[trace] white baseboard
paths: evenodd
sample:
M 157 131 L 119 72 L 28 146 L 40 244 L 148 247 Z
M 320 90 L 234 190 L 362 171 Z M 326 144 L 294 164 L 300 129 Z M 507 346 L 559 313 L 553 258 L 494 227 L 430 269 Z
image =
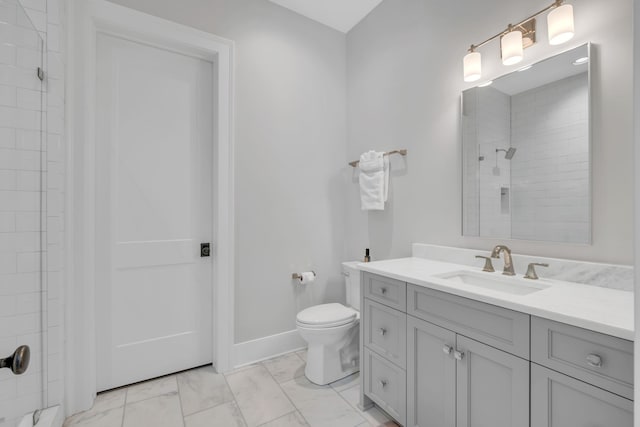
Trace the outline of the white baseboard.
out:
M 234 344 L 234 366 L 235 368 L 247 365 L 271 358 L 286 353 L 306 348 L 306 343 L 296 329 L 290 331 L 240 343 Z

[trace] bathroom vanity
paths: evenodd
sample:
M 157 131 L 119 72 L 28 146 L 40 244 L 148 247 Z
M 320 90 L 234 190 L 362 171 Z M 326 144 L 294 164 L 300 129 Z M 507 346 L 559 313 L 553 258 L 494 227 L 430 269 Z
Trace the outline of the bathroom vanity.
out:
M 633 297 L 629 292 L 546 279 L 532 280 L 505 277 L 500 272 L 486 273 L 470 266 L 416 258 L 360 264 L 362 305 L 361 334 L 362 406 L 376 404 L 404 426 L 441 427 L 488 425 L 496 427 L 601 426 L 631 427 L 633 423 Z

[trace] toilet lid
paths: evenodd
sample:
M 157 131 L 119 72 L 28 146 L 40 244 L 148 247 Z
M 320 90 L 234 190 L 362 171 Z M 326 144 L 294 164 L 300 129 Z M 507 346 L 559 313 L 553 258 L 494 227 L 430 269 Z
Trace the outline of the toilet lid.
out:
M 336 326 L 348 323 L 354 320 L 357 316 L 357 312 L 353 309 L 344 306 L 344 305 L 336 303 L 331 303 L 329 304 L 318 305 L 305 309 L 298 313 L 297 318 L 298 323 L 314 326 L 327 325 Z

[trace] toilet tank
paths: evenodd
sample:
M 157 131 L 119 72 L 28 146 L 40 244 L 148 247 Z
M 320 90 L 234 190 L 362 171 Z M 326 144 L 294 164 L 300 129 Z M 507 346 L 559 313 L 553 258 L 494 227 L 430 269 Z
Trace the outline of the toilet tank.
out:
M 360 311 L 360 271 L 357 266 L 361 261 L 355 261 L 351 262 L 342 262 L 342 272 L 345 280 L 346 292 L 346 302 L 348 306 L 356 310 Z

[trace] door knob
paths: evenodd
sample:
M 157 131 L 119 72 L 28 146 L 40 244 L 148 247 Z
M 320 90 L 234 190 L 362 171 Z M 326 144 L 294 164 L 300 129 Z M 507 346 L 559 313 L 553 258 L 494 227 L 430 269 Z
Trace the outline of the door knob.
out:
M 444 345 L 443 349 L 443 353 L 446 355 L 450 355 L 452 353 L 453 349 L 452 347 L 448 345 Z
M 454 353 L 454 358 L 459 361 L 463 360 L 464 356 L 464 352 L 456 351 Z
M 10 369 L 16 375 L 20 375 L 24 373 L 28 368 L 30 360 L 30 348 L 25 345 L 19 347 L 12 355 L 6 358 L 0 360 L 0 368 L 6 368 Z
M 379 331 L 379 332 L 381 336 L 385 336 L 387 332 L 388 331 L 384 328 L 380 328 Z

